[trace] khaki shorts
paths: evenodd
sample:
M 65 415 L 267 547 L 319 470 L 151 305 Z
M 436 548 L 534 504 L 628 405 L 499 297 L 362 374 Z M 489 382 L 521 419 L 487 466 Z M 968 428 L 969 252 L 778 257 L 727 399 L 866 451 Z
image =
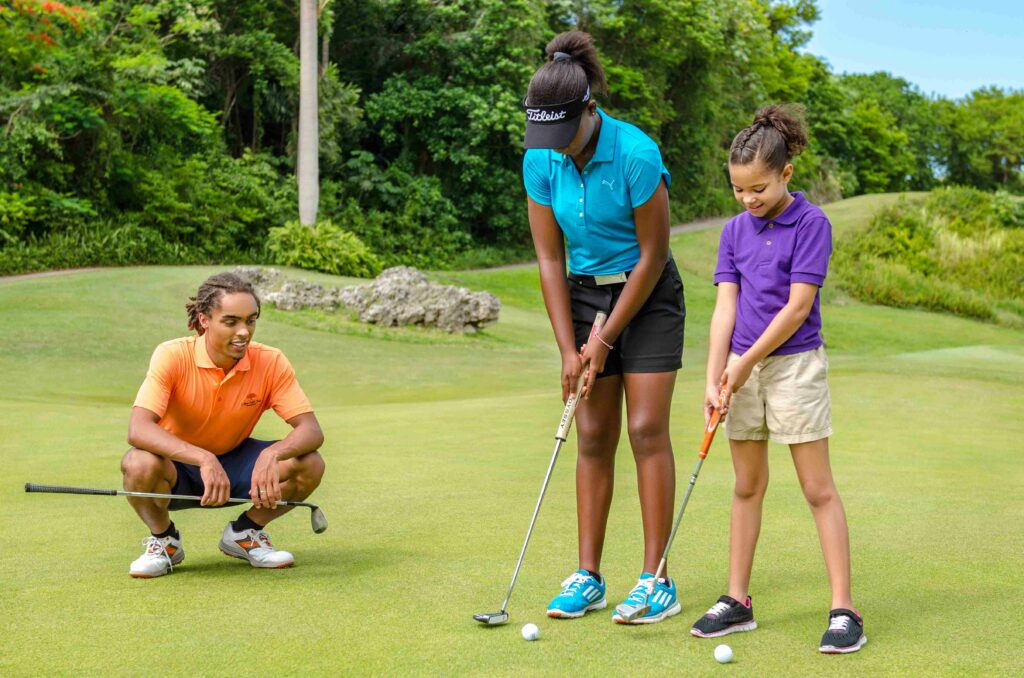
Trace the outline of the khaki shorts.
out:
M 797 444 L 826 438 L 832 434 L 830 397 L 827 381 L 828 361 L 823 346 L 816 349 L 794 354 L 766 357 L 754 367 L 747 382 L 733 395 L 725 424 L 728 437 L 735 440 L 769 440 L 784 444 Z M 727 364 L 732 364 L 740 355 L 730 352 Z

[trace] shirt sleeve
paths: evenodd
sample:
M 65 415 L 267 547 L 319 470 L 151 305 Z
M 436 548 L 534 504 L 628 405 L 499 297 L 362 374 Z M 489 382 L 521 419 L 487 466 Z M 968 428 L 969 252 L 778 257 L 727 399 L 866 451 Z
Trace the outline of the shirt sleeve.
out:
M 134 403 L 135 407 L 142 407 L 153 412 L 162 418 L 166 412 L 178 376 L 177 361 L 173 351 L 169 346 L 162 344 L 154 350 L 145 379 L 139 390 Z
M 278 354 L 275 364 L 272 388 L 268 404 L 284 421 L 304 413 L 313 411 L 313 407 L 298 383 L 293 369 L 287 358 L 282 354 Z
M 803 224 L 798 224 L 791 268 L 790 283 L 812 283 L 820 287 L 823 285 L 827 273 L 829 261 L 832 251 L 832 242 L 831 225 L 827 218 L 812 219 Z
M 740 283 L 740 276 L 735 264 L 733 236 L 733 225 L 731 221 L 724 226 L 720 238 L 720 243 L 717 262 L 714 277 L 714 284 L 717 285 L 722 282 L 735 283 Z
M 534 148 L 524 153 L 523 166 L 523 178 L 526 191 L 530 198 L 541 205 L 551 206 L 552 202 L 551 196 L 550 177 L 547 171 L 547 163 L 545 162 L 547 151 L 537 152 Z
M 626 166 L 626 176 L 629 187 L 631 204 L 634 209 L 643 205 L 653 196 L 663 178 L 667 187 L 670 182 L 670 174 L 663 164 L 660 151 L 654 143 L 650 142 L 637 146 L 627 159 Z

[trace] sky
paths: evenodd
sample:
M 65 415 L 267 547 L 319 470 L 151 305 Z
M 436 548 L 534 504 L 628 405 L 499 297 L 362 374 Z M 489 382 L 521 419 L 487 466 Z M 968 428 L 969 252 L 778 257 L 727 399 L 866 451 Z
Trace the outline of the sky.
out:
M 935 94 L 957 99 L 982 86 L 997 85 L 1005 88 L 1024 89 L 1024 0 L 818 0 L 821 18 L 811 26 L 813 37 L 804 50 L 827 60 L 835 73 L 862 73 L 885 71 L 914 83 L 926 94 Z

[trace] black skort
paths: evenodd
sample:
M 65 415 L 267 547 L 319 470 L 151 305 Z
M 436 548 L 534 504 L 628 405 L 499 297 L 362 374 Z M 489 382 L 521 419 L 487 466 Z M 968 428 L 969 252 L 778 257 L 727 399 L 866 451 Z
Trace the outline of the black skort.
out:
M 647 300 L 613 344 L 600 377 L 630 373 L 666 372 L 680 369 L 683 347 L 685 316 L 684 286 L 674 260 L 670 257 L 656 285 Z M 618 300 L 626 283 L 598 285 L 592 276 L 580 276 L 569 274 L 569 285 L 572 315 L 577 348 L 586 343 L 597 312 L 601 311 L 610 314 Z

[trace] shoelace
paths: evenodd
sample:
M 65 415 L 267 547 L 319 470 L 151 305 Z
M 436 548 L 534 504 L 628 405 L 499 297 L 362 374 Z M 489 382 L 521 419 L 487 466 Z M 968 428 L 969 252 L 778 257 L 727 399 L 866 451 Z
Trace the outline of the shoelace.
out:
M 565 596 L 572 596 L 576 594 L 581 586 L 586 582 L 587 578 L 579 573 L 577 572 L 572 574 L 569 578 L 562 582 L 563 590 L 560 595 Z
M 268 534 L 265 531 L 253 529 L 249 529 L 244 532 L 250 540 L 260 545 L 260 547 L 265 548 L 270 550 L 274 550 L 274 548 Z
M 656 588 L 656 584 L 649 589 L 648 588 L 652 579 L 643 579 L 638 581 L 638 582 L 627 598 L 627 600 L 639 604 L 643 602 L 649 590 L 652 596 Z
M 724 612 L 729 608 L 728 604 L 722 602 L 718 602 L 709 609 L 705 616 L 717 617 Z
M 143 541 L 143 544 L 146 548 L 146 556 L 157 557 L 163 556 L 167 561 L 169 570 L 173 571 L 173 562 L 166 550 L 166 545 L 163 540 L 154 536 L 150 536 Z
M 846 632 L 851 620 L 849 616 L 845 615 L 839 615 L 831 617 L 828 632 L 836 631 L 841 632 Z

